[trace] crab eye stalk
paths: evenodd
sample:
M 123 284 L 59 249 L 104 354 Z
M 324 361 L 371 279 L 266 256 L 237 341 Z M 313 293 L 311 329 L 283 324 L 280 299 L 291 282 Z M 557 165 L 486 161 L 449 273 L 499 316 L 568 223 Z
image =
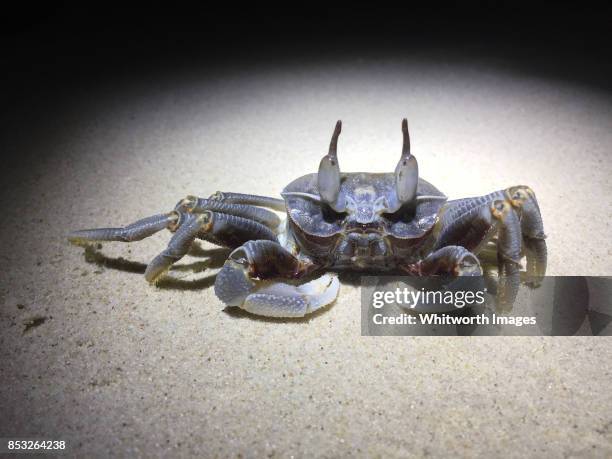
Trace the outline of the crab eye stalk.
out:
M 341 210 L 339 206 L 338 199 L 340 188 L 340 170 L 337 157 L 337 148 L 338 138 L 340 134 L 342 125 L 340 119 L 337 123 L 331 140 L 328 154 L 321 159 L 318 172 L 318 187 L 321 200 L 337 211 Z
M 401 157 L 395 169 L 395 180 L 396 192 L 399 203 L 403 205 L 414 201 L 417 193 L 418 177 L 418 164 L 415 157 L 410 153 L 410 140 L 407 119 L 404 118 L 402 122 L 403 141 L 403 145 Z

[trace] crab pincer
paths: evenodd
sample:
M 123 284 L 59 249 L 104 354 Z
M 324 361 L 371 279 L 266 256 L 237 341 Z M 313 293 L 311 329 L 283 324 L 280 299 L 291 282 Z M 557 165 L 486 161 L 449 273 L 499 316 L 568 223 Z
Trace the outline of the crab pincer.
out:
M 233 251 L 217 276 L 215 284 L 215 292 L 218 298 L 229 306 L 237 306 L 253 314 L 270 317 L 302 317 L 333 302 L 337 296 L 339 288 L 337 276 L 328 273 L 308 282 L 300 282 L 299 278 L 307 273 L 308 267 L 280 245 L 271 241 L 250 241 Z

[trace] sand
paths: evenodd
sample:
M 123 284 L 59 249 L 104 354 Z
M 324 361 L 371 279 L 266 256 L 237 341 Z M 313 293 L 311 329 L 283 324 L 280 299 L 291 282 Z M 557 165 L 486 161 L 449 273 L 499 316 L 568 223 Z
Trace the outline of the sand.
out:
M 325 312 L 301 321 L 264 320 L 225 308 L 213 294 L 214 273 L 228 252 L 203 244 L 171 272 L 178 280 L 153 288 L 142 277 L 146 263 L 166 245 L 168 232 L 135 244 L 103 244 L 103 263 L 85 262 L 83 250 L 69 245 L 64 236 L 70 229 L 123 224 L 171 208 L 187 194 L 207 196 L 217 190 L 273 194 L 298 175 L 314 171 L 326 150 L 336 118 L 344 121 L 338 156 L 343 170 L 392 171 L 401 146 L 400 119 L 407 115 L 422 176 L 453 198 L 478 195 L 514 184 L 528 184 L 537 192 L 548 236 L 550 275 L 611 275 L 610 257 L 612 110 L 610 95 L 589 87 L 494 67 L 407 59 L 403 61 L 357 59 L 318 65 L 257 66 L 239 71 L 196 72 L 138 80 L 125 79 L 95 90 L 76 87 L 63 107 L 48 107 L 34 129 L 18 128 L 28 115 L 14 121 L 15 128 L 3 148 L 17 159 L 3 177 L 0 351 L 2 437 L 31 436 L 67 440 L 70 455 L 81 457 L 370 456 L 509 456 L 612 456 L 611 340 L 591 337 L 360 337 L 359 287 L 344 280 L 339 300 Z

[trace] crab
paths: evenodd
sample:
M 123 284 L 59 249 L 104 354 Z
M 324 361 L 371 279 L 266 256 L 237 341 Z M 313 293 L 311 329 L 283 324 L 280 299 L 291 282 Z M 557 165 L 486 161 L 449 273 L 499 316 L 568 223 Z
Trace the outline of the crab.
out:
M 256 315 L 272 317 L 302 317 L 333 303 L 339 292 L 338 270 L 361 270 L 380 273 L 398 272 L 413 276 L 478 276 L 483 274 L 482 260 L 485 254 L 494 254 L 498 272 L 496 299 L 499 305 L 514 303 L 520 283 L 521 259 L 526 258 L 526 273 L 530 279 L 540 279 L 546 272 L 547 252 L 541 214 L 534 192 L 527 186 L 514 186 L 479 197 L 450 200 L 434 186 L 420 177 L 417 159 L 411 152 L 407 119 L 402 120 L 403 144 L 400 159 L 393 173 L 341 173 L 336 151 L 342 123 L 337 121 L 328 152 L 320 161 L 318 172 L 299 177 L 285 187 L 280 198 L 230 192 L 217 192 L 208 198 L 189 196 L 179 201 L 174 210 L 142 219 L 123 227 L 79 230 L 68 234 L 70 242 L 81 245 L 94 241 L 138 241 L 166 228 L 173 233 L 167 247 L 148 264 L 143 276 L 152 284 L 157 283 L 177 261 L 186 255 L 196 239 L 233 249 L 215 279 L 214 290 L 218 298 L 227 305 L 241 308 Z

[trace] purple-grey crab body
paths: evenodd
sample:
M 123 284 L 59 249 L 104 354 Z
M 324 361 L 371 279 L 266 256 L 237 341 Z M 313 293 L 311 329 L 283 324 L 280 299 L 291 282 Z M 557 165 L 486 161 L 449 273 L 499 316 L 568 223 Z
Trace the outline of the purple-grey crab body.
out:
M 318 261 L 322 266 L 339 269 L 394 270 L 401 266 L 418 259 L 420 252 L 433 244 L 431 236 L 439 211 L 447 199 L 440 191 L 421 178 L 418 184 L 416 205 L 412 208 L 402 209 L 400 213 L 391 209 L 400 209 L 395 190 L 395 179 L 393 174 L 349 173 L 341 174 L 340 201 L 345 202 L 342 213 L 325 206 L 318 198 L 317 174 L 311 174 L 298 178 L 284 189 L 282 193 L 286 203 L 288 228 L 301 250 Z
M 332 302 L 338 294 L 339 284 L 336 276 L 323 270 L 365 270 L 377 272 L 400 272 L 410 275 L 482 275 L 479 257 L 492 253 L 496 255 L 498 272 L 497 301 L 503 306 L 512 305 L 517 294 L 521 259 L 525 255 L 527 275 L 535 281 L 545 274 L 547 254 L 542 221 L 535 195 L 529 187 L 517 186 L 494 192 L 484 196 L 449 201 L 437 188 L 420 178 L 416 159 L 411 153 L 407 121 L 403 119 L 402 128 L 404 140 L 401 156 L 394 173 L 341 173 L 337 157 L 337 145 L 342 123 L 337 123 L 327 155 L 321 160 L 318 172 L 300 177 L 285 187 L 281 194 L 283 199 L 235 193 L 218 192 L 207 199 L 189 196 L 178 203 L 173 211 L 143 219 L 124 227 L 73 231 L 68 237 L 72 243 L 85 243 L 91 241 L 137 241 L 166 228 L 174 233 L 166 249 L 150 262 L 144 276 L 152 284 L 162 278 L 172 265 L 186 254 L 196 238 L 233 249 L 215 281 L 215 292 L 220 300 L 230 306 L 237 306 L 255 314 L 276 317 L 301 317 Z M 273 211 L 286 213 L 284 221 Z

